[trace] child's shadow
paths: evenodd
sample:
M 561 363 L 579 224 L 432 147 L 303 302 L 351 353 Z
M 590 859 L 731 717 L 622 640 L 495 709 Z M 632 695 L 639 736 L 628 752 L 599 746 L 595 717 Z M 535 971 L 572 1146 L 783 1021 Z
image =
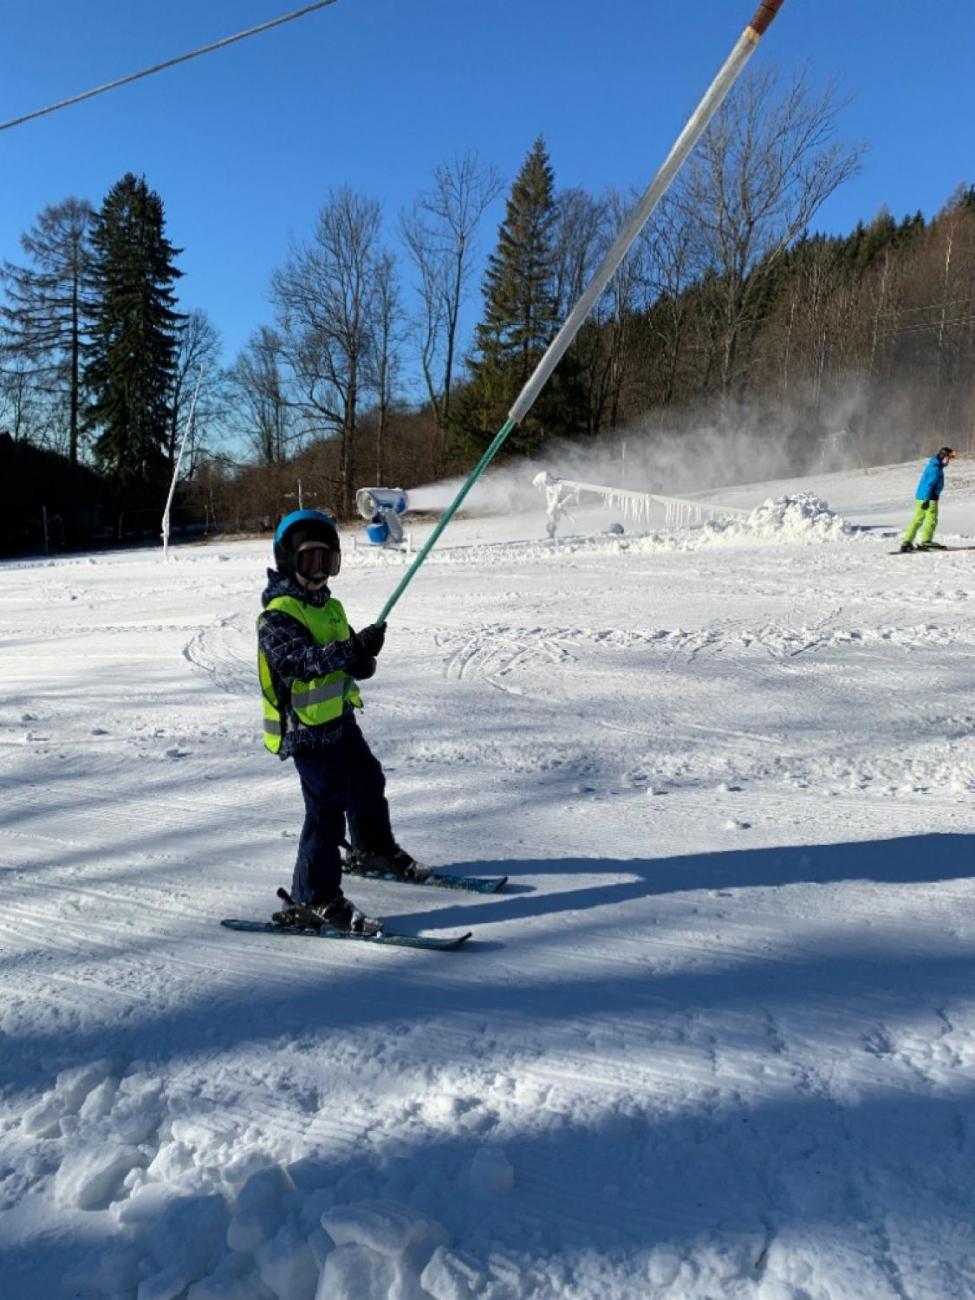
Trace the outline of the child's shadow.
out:
M 453 873 L 473 875 L 509 875 L 509 882 L 499 895 L 451 894 L 451 904 L 403 914 L 397 919 L 417 928 L 474 927 L 478 924 L 534 918 L 653 896 L 696 891 L 731 891 L 753 888 L 782 888 L 802 884 L 833 884 L 856 881 L 898 884 L 917 884 L 975 877 L 975 835 L 933 834 L 886 839 L 692 854 L 653 859 L 582 858 L 482 860 L 452 864 Z M 574 876 L 612 875 L 625 877 L 606 884 L 592 883 L 573 888 Z M 536 877 L 536 884 L 522 883 L 518 877 Z

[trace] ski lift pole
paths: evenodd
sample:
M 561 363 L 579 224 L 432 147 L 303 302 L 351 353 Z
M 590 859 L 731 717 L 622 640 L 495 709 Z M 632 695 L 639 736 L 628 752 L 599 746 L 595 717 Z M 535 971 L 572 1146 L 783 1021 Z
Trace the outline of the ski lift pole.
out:
M 589 313 L 604 291 L 624 257 L 675 178 L 690 153 L 737 81 L 785 0 L 763 0 L 676 141 L 667 157 L 641 198 L 630 213 L 589 284 L 571 311 L 512 406 L 506 420 L 384 606 L 377 623 L 384 622 L 456 511 L 511 432 L 525 417 Z
M 515 428 L 517 421 L 510 417 L 502 426 L 461 488 L 389 598 L 376 621 L 380 624 L 385 623 L 390 612 L 429 553 L 467 495 L 510 433 Z
M 178 479 L 184 450 L 193 422 L 197 400 L 202 382 L 205 367 L 201 365 L 177 454 L 173 476 L 163 514 L 161 532 L 163 543 L 163 559 L 167 560 L 170 528 L 170 510 Z

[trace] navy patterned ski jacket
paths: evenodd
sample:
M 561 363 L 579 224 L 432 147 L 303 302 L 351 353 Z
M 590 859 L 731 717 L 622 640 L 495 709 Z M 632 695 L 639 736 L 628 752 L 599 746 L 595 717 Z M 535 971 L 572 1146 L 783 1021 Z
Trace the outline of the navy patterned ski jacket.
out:
M 322 725 L 311 727 L 300 722 L 290 705 L 290 685 L 295 680 L 306 680 L 342 669 L 362 678 L 370 677 L 375 670 L 375 660 L 357 658 L 353 639 L 317 646 L 307 629 L 294 618 L 278 609 L 264 615 L 259 634 L 259 642 L 271 672 L 278 698 L 287 702 L 284 709 L 286 726 L 279 755 L 282 760 L 297 754 L 307 755 L 336 743 L 353 723 L 353 706 L 347 702 L 343 717 Z M 315 593 L 306 591 L 278 570 L 268 569 L 268 582 L 261 599 L 264 609 L 275 597 L 290 596 L 312 606 L 323 606 L 332 596 L 327 585 Z

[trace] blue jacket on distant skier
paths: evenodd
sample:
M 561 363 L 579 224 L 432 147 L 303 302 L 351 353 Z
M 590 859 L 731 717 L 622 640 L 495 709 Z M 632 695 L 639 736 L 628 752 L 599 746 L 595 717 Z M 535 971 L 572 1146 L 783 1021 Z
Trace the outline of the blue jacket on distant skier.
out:
M 915 495 L 917 500 L 924 501 L 938 500 L 944 487 L 945 480 L 943 460 L 940 453 L 931 457 L 922 473 Z

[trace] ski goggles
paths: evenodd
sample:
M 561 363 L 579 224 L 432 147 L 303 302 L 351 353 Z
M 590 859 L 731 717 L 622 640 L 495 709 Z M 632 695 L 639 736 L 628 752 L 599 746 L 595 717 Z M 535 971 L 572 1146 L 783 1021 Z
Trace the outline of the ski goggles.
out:
M 321 543 L 311 542 L 301 545 L 295 557 L 295 567 L 298 574 L 308 580 L 322 576 L 333 577 L 340 571 L 342 553 Z

